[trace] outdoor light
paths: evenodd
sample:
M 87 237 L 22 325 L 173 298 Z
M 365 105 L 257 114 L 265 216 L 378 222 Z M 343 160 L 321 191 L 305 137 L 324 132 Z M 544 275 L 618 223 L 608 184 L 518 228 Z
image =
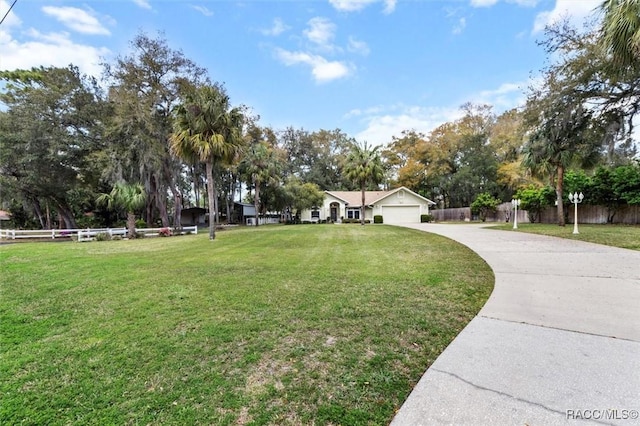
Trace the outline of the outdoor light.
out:
M 517 223 L 517 214 L 518 206 L 520 206 L 521 202 L 521 200 L 519 199 L 512 199 L 511 203 L 515 211 L 514 216 L 513 225 L 513 229 L 517 229 L 518 228 Z
M 568 197 L 570 202 L 574 204 L 575 208 L 574 213 L 574 227 L 573 234 L 579 234 L 578 230 L 578 226 L 577 205 L 583 201 L 584 197 L 583 193 L 581 191 L 579 194 L 577 192 L 573 193 L 569 193 Z

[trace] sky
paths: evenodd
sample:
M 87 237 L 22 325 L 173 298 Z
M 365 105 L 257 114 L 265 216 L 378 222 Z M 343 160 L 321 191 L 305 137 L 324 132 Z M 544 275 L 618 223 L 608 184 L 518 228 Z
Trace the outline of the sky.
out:
M 166 39 L 169 45 L 205 69 L 211 79 L 224 84 L 234 106 L 244 104 L 260 117 L 259 124 L 280 131 L 290 126 L 310 131 L 339 129 L 359 141 L 375 145 L 388 144 L 405 129 L 426 133 L 439 125 L 462 117 L 460 106 L 468 102 L 492 105 L 497 114 L 523 104 L 528 86 L 545 64 L 547 54 L 536 42 L 544 39 L 544 26 L 565 17 L 580 26 L 586 18 L 598 18 L 597 9 L 601 0 L 203 0 L 18 0 L 0 27 L 0 69 L 7 70 L 75 64 L 83 72 L 97 77 L 101 76 L 101 64 L 130 53 L 130 41 L 141 32 Z M 0 20 L 8 10 L 13 0 L 0 0 Z

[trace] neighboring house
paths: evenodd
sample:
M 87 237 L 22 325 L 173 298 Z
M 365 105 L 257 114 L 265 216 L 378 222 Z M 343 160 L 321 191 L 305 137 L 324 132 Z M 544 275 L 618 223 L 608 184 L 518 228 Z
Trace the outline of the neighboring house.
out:
M 365 191 L 365 220 L 373 220 L 373 215 L 382 215 L 384 223 L 419 223 L 421 214 L 429 214 L 429 208 L 436 203 L 404 187 L 388 191 Z M 360 209 L 362 202 L 362 191 L 325 191 L 325 198 L 322 206 L 309 210 L 303 210 L 300 216 L 301 221 L 317 222 L 326 220 L 340 223 L 344 219 L 360 219 Z
M 231 223 L 244 224 L 251 225 L 255 225 L 255 218 L 256 216 L 254 204 L 234 202 L 234 211 L 232 217 Z
M 232 219 L 232 223 L 236 223 L 254 226 L 256 218 L 255 209 L 253 204 L 234 202 L 234 211 Z M 259 225 L 279 223 L 281 219 L 279 214 L 270 212 L 267 212 L 266 215 L 259 215 Z
M 208 222 L 207 219 L 207 210 L 203 208 L 197 207 L 192 207 L 188 208 L 182 209 L 181 214 L 181 226 L 197 226 L 204 225 Z

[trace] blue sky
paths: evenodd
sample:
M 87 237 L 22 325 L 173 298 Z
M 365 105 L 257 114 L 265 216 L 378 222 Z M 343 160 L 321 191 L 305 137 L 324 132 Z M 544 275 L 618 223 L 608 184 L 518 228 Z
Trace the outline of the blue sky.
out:
M 64 66 L 74 62 L 83 72 L 99 76 L 100 63 L 129 52 L 129 41 L 141 30 L 154 38 L 161 30 L 171 47 L 182 50 L 185 55 L 207 70 L 212 80 L 224 83 L 234 105 L 245 104 L 261 117 L 260 124 L 278 130 L 291 126 L 312 131 L 338 128 L 361 141 L 384 145 L 403 130 L 429 131 L 438 125 L 460 117 L 460 105 L 467 102 L 492 104 L 497 113 L 522 104 L 526 87 L 544 64 L 545 54 L 535 41 L 542 38 L 544 25 L 565 15 L 578 25 L 600 4 L 601 0 L 291 0 L 220 0 L 212 1 L 168 0 L 103 0 L 99 1 L 19 0 L 0 28 L 0 69 L 29 68 L 33 66 Z M 13 0 L 0 0 L 0 17 L 5 14 Z

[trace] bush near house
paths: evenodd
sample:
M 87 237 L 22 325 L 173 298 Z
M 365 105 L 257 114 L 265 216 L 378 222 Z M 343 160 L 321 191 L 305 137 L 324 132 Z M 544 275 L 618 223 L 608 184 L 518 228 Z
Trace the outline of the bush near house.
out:
M 434 221 L 434 216 L 430 214 L 422 214 L 420 217 L 420 222 L 423 223 L 429 223 Z
M 382 224 L 383 222 L 383 216 L 381 215 L 374 215 L 374 223 L 379 224 L 377 223 Z

